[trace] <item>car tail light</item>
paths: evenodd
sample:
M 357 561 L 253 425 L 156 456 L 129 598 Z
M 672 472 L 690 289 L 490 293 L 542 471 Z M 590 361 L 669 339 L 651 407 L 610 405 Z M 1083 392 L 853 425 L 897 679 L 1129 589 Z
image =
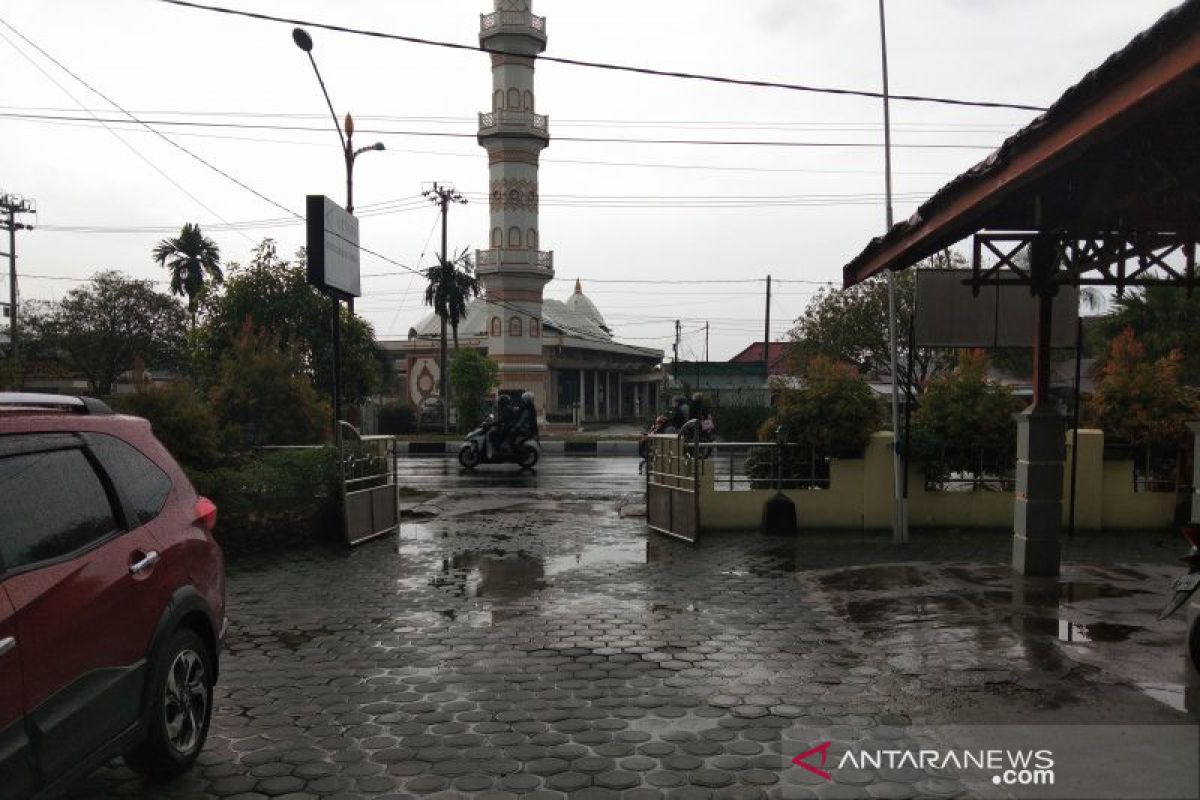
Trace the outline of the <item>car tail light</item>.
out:
M 1191 525 L 1182 527 L 1181 532 L 1185 539 L 1195 547 L 1200 549 L 1200 527 Z
M 217 517 L 217 507 L 212 501 L 202 496 L 197 499 L 195 510 L 196 517 L 195 522 L 210 533 L 214 530 Z

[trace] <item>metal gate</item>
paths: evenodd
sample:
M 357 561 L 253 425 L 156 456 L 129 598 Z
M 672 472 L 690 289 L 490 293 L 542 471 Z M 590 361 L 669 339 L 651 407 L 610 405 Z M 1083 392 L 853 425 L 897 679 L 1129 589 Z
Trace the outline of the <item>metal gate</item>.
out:
M 694 443 L 678 435 L 654 435 L 649 437 L 646 468 L 646 496 L 647 524 L 653 530 L 692 543 L 697 540 L 701 526 L 699 489 L 701 484 L 702 460 L 699 456 L 698 441 Z
M 345 538 L 348 545 L 354 546 L 399 529 L 399 499 L 397 477 L 397 456 L 394 436 L 363 436 L 350 424 L 342 422 L 338 444 L 340 455 L 340 480 Z

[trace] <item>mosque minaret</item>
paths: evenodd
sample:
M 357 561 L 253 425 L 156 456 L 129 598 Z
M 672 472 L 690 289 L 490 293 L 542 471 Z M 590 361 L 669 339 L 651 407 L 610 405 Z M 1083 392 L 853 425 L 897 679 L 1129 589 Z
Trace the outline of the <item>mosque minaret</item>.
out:
M 478 141 L 488 152 L 490 205 L 489 248 L 477 253 L 477 272 L 484 286 L 487 305 L 487 350 L 500 366 L 500 390 L 527 389 L 535 394 L 539 408 L 545 408 L 549 375 L 543 354 L 542 329 L 543 288 L 554 277 L 552 252 L 539 250 L 538 203 L 539 154 L 549 143 L 548 118 L 536 112 L 534 80 L 535 56 L 544 51 L 547 42 L 545 18 L 533 15 L 530 0 L 495 0 L 495 12 L 481 15 L 480 43 L 491 52 L 492 78 L 491 110 L 479 115 Z

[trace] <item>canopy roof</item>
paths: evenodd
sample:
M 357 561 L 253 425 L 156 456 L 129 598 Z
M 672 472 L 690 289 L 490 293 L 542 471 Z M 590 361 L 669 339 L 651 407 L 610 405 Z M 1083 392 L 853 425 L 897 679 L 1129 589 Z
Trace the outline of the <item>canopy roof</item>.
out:
M 1189 0 L 1173 10 L 1065 92 L 1046 112 L 1008 139 L 986 159 L 957 177 L 922 204 L 914 215 L 874 240 L 842 270 L 847 288 L 887 269 L 902 270 L 978 231 L 1053 231 L 1084 237 L 1105 233 L 1167 232 L 1196 238 L 1200 227 L 1200 0 Z

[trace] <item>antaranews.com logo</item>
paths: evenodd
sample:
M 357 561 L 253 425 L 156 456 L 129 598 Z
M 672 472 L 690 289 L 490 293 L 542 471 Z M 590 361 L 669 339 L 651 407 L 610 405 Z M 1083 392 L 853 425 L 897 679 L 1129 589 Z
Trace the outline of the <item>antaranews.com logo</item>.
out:
M 1055 780 L 1055 759 L 1052 751 L 1048 749 L 864 749 L 845 751 L 829 769 L 889 769 L 952 770 L 958 772 L 973 770 L 989 775 L 992 784 L 1008 786 L 1052 786 Z M 826 769 L 832 741 L 825 741 L 794 757 L 792 763 L 825 780 L 833 780 L 833 774 Z

